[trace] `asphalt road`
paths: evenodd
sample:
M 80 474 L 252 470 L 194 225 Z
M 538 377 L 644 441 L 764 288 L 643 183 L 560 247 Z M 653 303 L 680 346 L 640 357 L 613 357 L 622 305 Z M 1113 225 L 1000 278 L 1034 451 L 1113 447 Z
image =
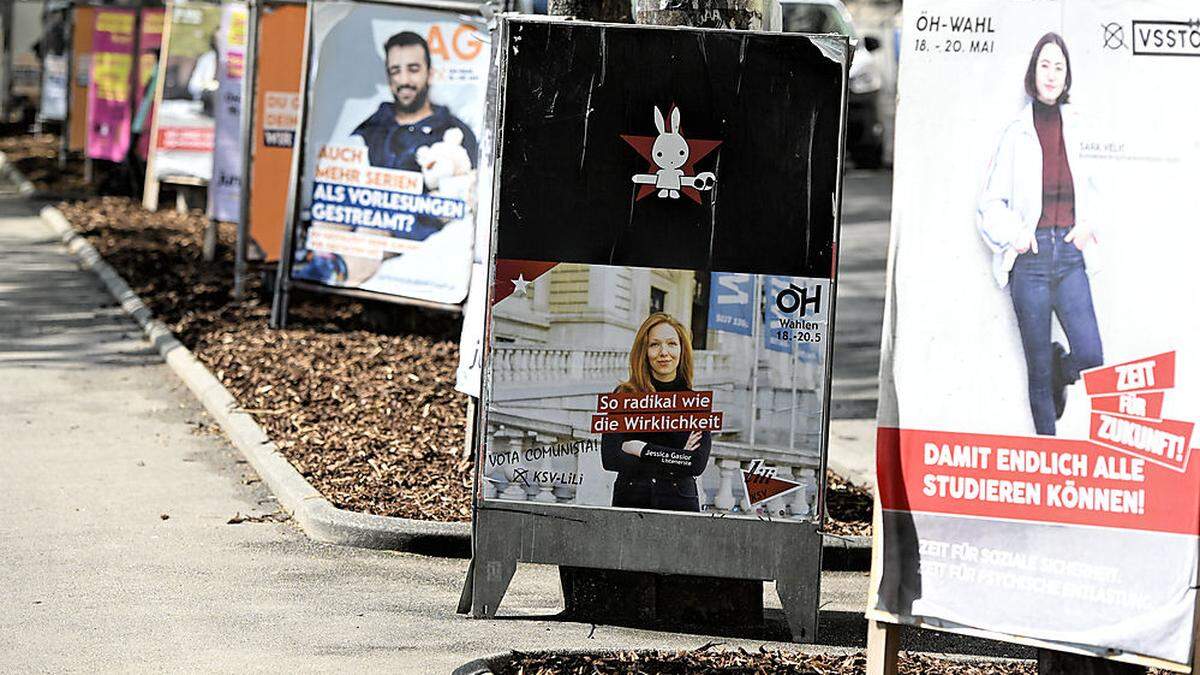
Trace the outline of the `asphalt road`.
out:
M 892 176 L 890 171 L 849 171 L 844 183 L 843 214 L 838 250 L 838 268 L 833 367 L 833 417 L 840 419 L 868 419 L 874 417 L 877 403 L 879 356 L 884 297 L 887 250 L 889 241 Z

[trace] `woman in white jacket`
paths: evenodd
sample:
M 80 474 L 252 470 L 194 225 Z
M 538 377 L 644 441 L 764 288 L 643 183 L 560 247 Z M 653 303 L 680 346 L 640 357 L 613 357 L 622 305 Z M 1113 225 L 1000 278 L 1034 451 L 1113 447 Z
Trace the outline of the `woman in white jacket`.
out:
M 1025 90 L 1031 100 L 1019 116 L 1006 127 L 991 165 L 977 212 L 978 228 L 993 254 L 992 272 L 1000 287 L 1009 286 L 1025 354 L 1032 417 L 1037 434 L 1054 435 L 1065 406 L 1065 387 L 1078 380 L 1081 370 L 1101 365 L 1104 357 L 1087 273 L 1096 269 L 1095 236 L 1096 189 L 1079 160 L 1078 144 L 1079 120 L 1067 106 L 1072 77 L 1069 54 L 1062 37 L 1049 32 L 1040 39 L 1032 52 L 1025 79 Z M 1070 351 L 1051 339 L 1051 315 L 1056 315 L 1066 335 Z

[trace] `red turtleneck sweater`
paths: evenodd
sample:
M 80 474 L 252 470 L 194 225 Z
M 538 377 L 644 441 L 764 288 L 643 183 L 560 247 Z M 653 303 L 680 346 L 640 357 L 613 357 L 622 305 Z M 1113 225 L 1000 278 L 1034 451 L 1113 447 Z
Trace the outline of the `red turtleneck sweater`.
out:
M 1042 211 L 1037 227 L 1070 227 L 1074 225 L 1074 186 L 1063 137 L 1061 109 L 1058 105 L 1049 106 L 1035 100 L 1033 104 L 1033 120 L 1042 151 Z

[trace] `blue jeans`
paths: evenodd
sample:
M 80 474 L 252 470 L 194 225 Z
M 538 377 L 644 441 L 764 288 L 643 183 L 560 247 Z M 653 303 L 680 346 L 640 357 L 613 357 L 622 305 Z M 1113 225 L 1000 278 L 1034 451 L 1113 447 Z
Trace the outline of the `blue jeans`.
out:
M 1103 364 L 1102 346 L 1083 257 L 1073 243 L 1065 242 L 1067 228 L 1038 228 L 1035 233 L 1038 250 L 1036 254 L 1030 251 L 1018 256 L 1010 273 L 1010 291 L 1023 345 L 1027 368 L 1030 406 L 1037 434 L 1054 435 L 1056 431 L 1056 413 L 1053 400 L 1053 388 L 1076 382 L 1082 370 Z M 1056 359 L 1051 340 L 1051 313 L 1057 316 L 1069 342 L 1069 353 L 1061 360 Z

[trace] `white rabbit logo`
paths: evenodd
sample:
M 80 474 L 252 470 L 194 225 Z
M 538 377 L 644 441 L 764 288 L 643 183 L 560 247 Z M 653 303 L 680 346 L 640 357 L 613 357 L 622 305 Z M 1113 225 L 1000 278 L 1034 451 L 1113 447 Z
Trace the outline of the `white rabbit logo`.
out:
M 633 183 L 651 187 L 642 189 L 657 189 L 658 198 L 678 199 L 682 188 L 691 188 L 701 191 L 710 191 L 716 185 L 716 175 L 711 172 L 703 172 L 688 177 L 682 167 L 689 167 L 689 159 L 697 160 L 699 156 L 692 158 L 692 151 L 697 142 L 688 142 L 680 133 L 681 112 L 679 108 L 673 108 L 670 112 L 670 129 L 668 130 L 662 111 L 656 106 L 653 112 L 658 134 L 649 148 L 645 148 L 643 143 L 635 143 L 635 139 L 643 142 L 647 137 L 625 137 L 644 157 L 649 149 L 648 159 L 658 168 L 654 174 L 635 174 L 632 178 Z M 703 141 L 704 154 L 712 150 L 719 142 Z

